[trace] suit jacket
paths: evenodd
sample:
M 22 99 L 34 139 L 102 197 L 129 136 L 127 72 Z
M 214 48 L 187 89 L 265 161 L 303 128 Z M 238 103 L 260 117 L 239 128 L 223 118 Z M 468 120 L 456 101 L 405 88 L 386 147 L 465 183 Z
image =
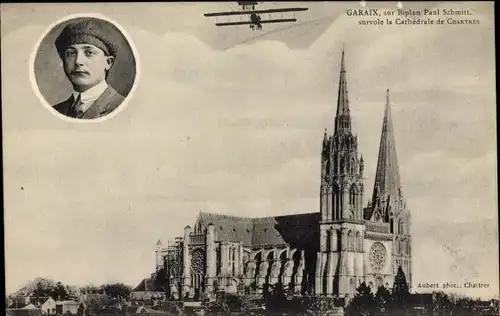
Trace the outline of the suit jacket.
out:
M 120 94 L 110 86 L 94 101 L 94 102 L 86 112 L 82 115 L 78 116 L 75 110 L 72 106 L 75 101 L 73 95 L 72 95 L 66 100 L 54 106 L 54 110 L 55 109 L 62 114 L 73 118 L 84 119 L 93 119 L 103 117 L 112 112 L 124 101 L 125 97 Z

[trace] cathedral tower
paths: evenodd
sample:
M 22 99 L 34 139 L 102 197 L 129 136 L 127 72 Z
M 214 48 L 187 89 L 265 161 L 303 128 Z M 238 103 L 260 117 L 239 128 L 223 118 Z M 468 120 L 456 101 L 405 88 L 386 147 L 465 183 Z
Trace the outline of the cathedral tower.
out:
M 369 221 L 389 223 L 390 232 L 393 236 L 393 244 L 394 248 L 392 262 L 394 276 L 399 266 L 402 267 L 409 285 L 411 286 L 411 237 L 410 228 L 411 220 L 410 213 L 406 206 L 406 201 L 403 194 L 399 171 L 394 132 L 392 121 L 390 98 L 389 90 L 387 90 L 386 101 L 381 136 L 374 188 L 371 204 L 372 211 Z
M 156 272 L 164 267 L 164 259 L 162 250 L 163 246 L 161 240 L 158 240 L 156 244 L 155 252 L 156 262 Z
M 342 54 L 338 93 L 337 110 L 334 125 L 334 132 L 330 136 L 325 130 L 321 159 L 320 210 L 321 214 L 320 229 L 320 249 L 317 258 L 315 293 L 320 294 L 344 296 L 355 291 L 357 281 L 363 277 L 363 236 L 364 232 L 362 202 L 363 204 L 363 159 L 358 154 L 357 136 L 353 135 L 349 104 L 346 73 L 344 59 L 344 51 Z

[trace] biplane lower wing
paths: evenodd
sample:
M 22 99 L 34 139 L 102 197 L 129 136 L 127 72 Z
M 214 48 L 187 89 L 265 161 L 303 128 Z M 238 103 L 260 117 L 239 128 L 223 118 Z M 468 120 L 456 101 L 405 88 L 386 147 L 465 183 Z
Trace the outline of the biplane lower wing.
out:
M 216 26 L 228 26 L 243 25 L 247 25 L 256 24 L 256 23 L 249 21 L 240 21 L 236 22 L 229 22 L 215 23 Z M 280 23 L 295 22 L 298 20 L 294 18 L 289 18 L 291 19 L 276 19 L 259 21 L 260 24 L 273 23 Z

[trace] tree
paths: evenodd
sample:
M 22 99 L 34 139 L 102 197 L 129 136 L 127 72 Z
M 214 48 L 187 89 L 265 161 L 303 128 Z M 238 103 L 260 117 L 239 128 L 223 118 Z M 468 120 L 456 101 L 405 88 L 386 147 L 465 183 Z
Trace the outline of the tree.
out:
M 24 295 L 32 296 L 45 297 L 50 296 L 52 289 L 55 287 L 56 283 L 52 280 L 38 277 L 31 281 L 26 284 L 18 290 L 16 291 L 15 296 L 26 296 Z
M 102 288 L 100 288 L 92 284 L 88 284 L 90 285 L 86 285 L 80 288 L 80 292 L 83 294 L 102 294 L 103 291 Z
M 292 291 L 288 288 L 284 287 L 283 283 L 275 283 L 277 284 L 264 286 L 263 297 L 266 308 L 266 310 L 280 312 L 299 312 L 304 309 L 304 305 L 299 298 L 293 295 Z
M 251 306 L 251 300 L 248 296 L 242 295 L 232 295 L 230 294 L 225 296 L 225 303 L 230 310 L 233 311 L 247 311 Z
M 164 268 L 160 268 L 156 273 L 154 278 L 154 282 L 155 290 L 157 291 L 161 291 L 165 292 L 168 286 L 167 283 L 167 276 L 166 272 Z
M 41 281 L 37 281 L 34 288 L 30 294 L 30 295 L 35 297 L 37 298 L 44 297 L 50 297 L 54 289 L 54 285 L 49 283 L 45 283 Z
M 433 315 L 440 316 L 447 316 L 452 314 L 453 306 L 454 308 L 452 301 L 451 301 L 449 296 L 443 292 L 434 292 L 433 295 Z
M 69 298 L 69 294 L 66 288 L 61 282 L 57 282 L 54 288 L 52 289 L 51 294 L 50 296 L 55 300 L 66 300 Z
M 84 303 L 81 303 L 78 308 L 77 313 L 78 316 L 84 316 L 85 314 L 85 307 Z
M 112 298 L 123 298 L 128 299 L 132 290 L 132 288 L 122 283 L 117 283 L 113 284 L 106 284 L 102 286 L 102 290 L 103 289 L 105 294 Z
M 406 306 L 409 301 L 410 294 L 408 284 L 404 273 L 401 266 L 399 266 L 397 273 L 395 277 L 392 295 L 394 302 L 395 306 L 401 310 L 405 309 Z
M 103 306 L 108 305 L 109 305 L 110 301 L 110 300 L 107 295 L 99 293 L 90 293 L 90 295 L 87 295 L 84 302 L 87 309 L 88 310 L 97 311 L 95 310 L 100 310 Z
M 66 285 L 65 288 L 67 292 L 70 299 L 76 299 L 79 297 L 80 297 L 81 292 L 79 287 Z
M 360 315 L 364 316 L 373 315 L 376 309 L 377 305 L 374 295 L 372 293 L 371 288 L 367 286 L 365 282 L 362 282 L 356 290 L 357 292 L 351 301 L 350 301 L 347 309 L 348 315 L 352 316 L 355 315 Z
M 271 310 L 278 310 L 282 309 L 287 299 L 287 295 L 286 291 L 282 285 L 280 283 L 273 285 L 269 285 L 265 288 L 263 292 L 263 296 L 266 307 L 266 309 Z
M 390 291 L 382 285 L 383 286 L 379 286 L 374 298 L 377 306 L 380 309 L 386 309 L 392 305 L 392 297 Z
M 499 300 L 498 299 L 494 299 L 493 301 L 492 299 L 492 309 L 494 313 L 499 314 L 500 308 Z

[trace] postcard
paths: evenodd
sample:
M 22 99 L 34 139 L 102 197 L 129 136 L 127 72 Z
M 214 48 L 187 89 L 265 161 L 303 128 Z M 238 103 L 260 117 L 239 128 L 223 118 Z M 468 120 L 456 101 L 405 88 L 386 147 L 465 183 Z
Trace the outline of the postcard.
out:
M 457 315 L 498 315 L 499 281 L 494 14 L 493 2 L 277 2 L 226 2 L 104 3 L 2 3 L 1 34 L 6 302 L 6 315 L 217 314 L 253 314 L 376 315 Z

